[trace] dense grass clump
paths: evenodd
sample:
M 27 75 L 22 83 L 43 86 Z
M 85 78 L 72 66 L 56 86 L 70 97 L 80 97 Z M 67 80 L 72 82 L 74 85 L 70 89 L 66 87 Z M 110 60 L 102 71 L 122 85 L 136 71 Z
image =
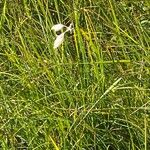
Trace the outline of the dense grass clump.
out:
M 125 150 L 129 149 L 136 150 L 146 150 L 150 149 L 150 79 L 150 0 L 137 1 L 115 0 L 58 0 L 2 0 L 0 3 L 0 149 L 5 150 L 25 149 L 40 150 L 46 149 L 65 150 Z M 74 25 L 74 33 L 66 33 L 64 43 L 57 49 L 53 48 L 55 38 L 55 34 L 50 28 L 55 24 L 61 23 L 68 26 L 72 21 Z

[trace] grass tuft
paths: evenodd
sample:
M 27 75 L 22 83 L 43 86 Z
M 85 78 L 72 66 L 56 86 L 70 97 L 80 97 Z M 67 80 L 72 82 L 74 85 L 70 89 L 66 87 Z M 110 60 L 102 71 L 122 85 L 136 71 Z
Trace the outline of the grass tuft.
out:
M 146 150 L 150 149 L 150 121 L 149 117 L 150 107 L 150 43 L 150 23 L 149 16 L 150 4 L 149 0 L 141 1 L 137 1 L 95 0 L 91 1 L 77 0 L 70 1 L 46 0 L 42 1 L 38 0 L 9 1 L 3 0 L 0 3 L 0 149 L 30 149 L 37 150 L 41 149 L 70 150 L 80 149 L 99 150 L 103 149 L 112 150 L 121 149 Z M 58 49 L 54 49 L 53 45 L 55 38 L 55 33 L 50 29 L 54 25 L 60 23 L 67 25 L 73 22 L 75 31 L 71 34 L 66 33 L 64 42 Z

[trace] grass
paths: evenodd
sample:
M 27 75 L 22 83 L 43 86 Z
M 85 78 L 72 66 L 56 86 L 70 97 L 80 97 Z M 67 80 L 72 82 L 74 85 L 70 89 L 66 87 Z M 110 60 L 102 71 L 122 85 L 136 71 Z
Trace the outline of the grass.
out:
M 150 120 L 149 116 L 150 112 L 150 30 L 150 4 L 149 0 L 140 1 L 110 0 L 95 0 L 91 1 L 77 0 L 70 1 L 46 0 L 35 0 L 11 1 L 2 0 L 0 3 L 0 102 L 0 149 L 4 150 L 27 149 L 38 150 L 42 149 L 67 150 L 99 150 L 103 149 L 110 150 L 130 149 L 135 150 L 146 150 L 150 149 Z M 68 25 L 72 22 L 74 23 L 74 33 L 66 35 L 64 43 L 57 49 L 53 49 L 53 45 L 55 36 L 51 29 L 54 24 L 61 23 Z

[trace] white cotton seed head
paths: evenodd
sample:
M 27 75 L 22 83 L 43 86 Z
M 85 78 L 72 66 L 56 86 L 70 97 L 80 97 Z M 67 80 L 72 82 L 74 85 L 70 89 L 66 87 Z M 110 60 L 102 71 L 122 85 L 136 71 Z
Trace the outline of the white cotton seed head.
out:
M 65 33 L 63 33 L 57 36 L 55 41 L 54 42 L 54 49 L 58 48 L 63 42 L 64 41 L 64 37 Z
M 63 42 L 64 41 L 64 37 L 65 33 L 70 32 L 71 34 L 74 28 L 73 27 L 73 23 L 71 23 L 68 27 L 62 24 L 58 24 L 54 25 L 51 29 L 55 31 L 56 32 L 62 30 L 65 26 L 66 30 L 67 31 L 65 31 L 59 35 L 57 35 L 55 40 L 54 43 L 54 47 L 53 48 L 55 49 L 59 47 Z
M 56 32 L 61 30 L 66 26 L 62 24 L 57 24 L 55 25 L 50 29 L 53 30 Z

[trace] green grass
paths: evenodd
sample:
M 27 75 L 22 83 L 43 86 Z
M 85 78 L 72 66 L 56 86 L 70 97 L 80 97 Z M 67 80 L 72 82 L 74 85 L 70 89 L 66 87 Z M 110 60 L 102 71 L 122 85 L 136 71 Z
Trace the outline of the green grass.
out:
M 72 0 L 21 0 L 2 0 L 0 3 L 0 149 L 5 150 L 27 149 L 32 150 L 41 150 L 45 149 L 50 150 L 117 150 L 150 150 L 150 83 L 150 0 L 137 1 L 113 0 Z M 57 49 L 53 49 L 53 45 L 55 38 L 55 33 L 50 29 L 54 24 L 61 23 L 68 25 L 72 22 L 74 23 L 74 34 L 66 34 L 64 43 Z

